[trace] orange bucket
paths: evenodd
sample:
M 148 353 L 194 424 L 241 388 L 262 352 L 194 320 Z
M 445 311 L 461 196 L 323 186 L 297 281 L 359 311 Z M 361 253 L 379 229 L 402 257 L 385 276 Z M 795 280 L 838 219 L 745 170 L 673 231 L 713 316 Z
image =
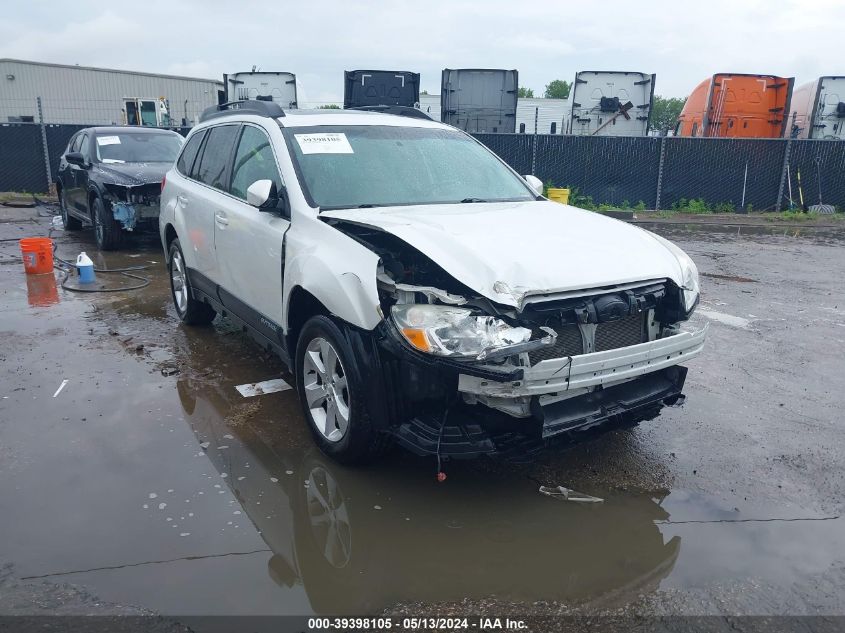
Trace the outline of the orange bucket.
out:
M 52 273 L 53 269 L 53 257 L 52 240 L 48 238 L 24 238 L 19 241 L 25 270 L 26 274 L 37 274 Z

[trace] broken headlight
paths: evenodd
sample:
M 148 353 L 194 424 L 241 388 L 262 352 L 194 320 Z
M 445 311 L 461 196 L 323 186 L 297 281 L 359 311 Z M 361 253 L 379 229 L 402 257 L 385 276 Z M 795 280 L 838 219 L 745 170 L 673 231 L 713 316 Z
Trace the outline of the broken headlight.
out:
M 681 288 L 683 292 L 684 311 L 689 314 L 694 308 L 698 300 L 700 291 L 699 280 L 699 274 L 696 266 L 690 257 L 680 248 L 668 240 L 656 234 L 648 232 L 670 251 L 674 255 L 678 262 L 681 272 Z
M 447 356 L 483 358 L 486 352 L 527 342 L 531 336 L 531 330 L 521 327 L 512 327 L 502 320 L 491 316 L 473 314 L 471 310 L 456 307 L 426 304 L 401 304 L 392 306 L 391 317 L 398 330 L 410 345 L 421 351 L 441 356 Z
M 684 297 L 684 307 L 686 312 L 689 313 L 693 310 L 698 300 L 700 291 L 699 282 L 699 274 L 695 264 L 684 252 L 679 249 L 678 258 L 683 274 L 683 284 L 682 288 Z

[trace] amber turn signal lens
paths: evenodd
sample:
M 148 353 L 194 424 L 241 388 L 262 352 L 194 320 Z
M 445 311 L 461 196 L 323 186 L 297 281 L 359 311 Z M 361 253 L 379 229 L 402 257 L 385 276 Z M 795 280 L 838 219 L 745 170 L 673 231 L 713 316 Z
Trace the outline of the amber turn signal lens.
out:
M 430 351 L 431 347 L 423 330 L 410 328 L 403 328 L 402 333 L 411 345 L 420 350 L 426 352 Z

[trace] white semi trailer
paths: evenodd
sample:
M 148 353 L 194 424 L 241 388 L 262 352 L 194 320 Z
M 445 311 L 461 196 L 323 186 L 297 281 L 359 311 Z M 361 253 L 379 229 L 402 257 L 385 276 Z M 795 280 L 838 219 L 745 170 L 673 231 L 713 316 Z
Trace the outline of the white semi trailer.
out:
M 296 77 L 293 73 L 283 72 L 250 71 L 224 75 L 224 82 L 226 89 L 226 101 L 253 100 L 259 100 L 272 101 L 287 109 L 297 108 L 297 94 Z
M 656 75 L 636 72 L 594 71 L 581 71 L 576 74 L 569 98 L 571 109 L 565 133 L 576 135 L 624 136 L 648 136 L 649 116 L 652 105 Z
M 823 76 L 793 90 L 790 112 L 784 135 L 787 137 L 809 139 L 845 139 L 845 76 Z

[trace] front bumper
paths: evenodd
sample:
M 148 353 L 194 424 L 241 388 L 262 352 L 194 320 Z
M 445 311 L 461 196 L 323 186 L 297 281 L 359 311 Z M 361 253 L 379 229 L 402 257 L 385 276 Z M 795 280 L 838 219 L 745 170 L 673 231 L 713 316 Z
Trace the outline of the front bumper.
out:
M 463 393 L 502 398 L 513 398 L 563 393 L 603 385 L 607 386 L 682 363 L 696 356 L 702 351 L 707 331 L 707 324 L 700 328 L 686 330 L 672 336 L 631 346 L 575 356 L 545 360 L 523 371 L 523 379 L 510 382 L 499 382 L 464 374 L 459 375 L 458 390 Z
M 495 455 L 518 460 L 527 458 L 541 450 L 554 440 L 564 439 L 575 441 L 589 436 L 589 432 L 608 430 L 615 426 L 628 426 L 656 417 L 664 406 L 683 402 L 682 392 L 687 370 L 684 366 L 672 366 L 608 388 L 601 387 L 579 396 L 549 405 L 540 405 L 535 398 L 532 418 L 518 420 L 488 408 L 459 404 L 441 419 L 433 416 L 418 416 L 400 425 L 394 432 L 395 439 L 407 449 L 421 456 L 438 454 L 456 458 L 473 458 L 485 455 Z
M 510 370 L 479 365 L 461 367 L 460 363 L 443 363 L 414 354 L 402 354 L 401 364 L 388 372 L 384 402 L 403 402 L 404 406 L 391 412 L 390 430 L 399 443 L 417 454 L 468 457 L 491 455 L 519 458 L 540 450 L 555 436 L 582 437 L 585 431 L 620 424 L 632 424 L 655 417 L 663 407 L 680 401 L 687 370 L 679 365 L 702 352 L 707 328 L 687 325 L 687 329 L 668 337 L 636 345 L 599 352 L 542 361 L 532 366 Z M 416 396 L 435 387 L 426 401 L 415 400 Z M 451 392 L 451 399 L 436 396 Z M 404 373 L 408 373 L 408 379 L 396 379 Z

